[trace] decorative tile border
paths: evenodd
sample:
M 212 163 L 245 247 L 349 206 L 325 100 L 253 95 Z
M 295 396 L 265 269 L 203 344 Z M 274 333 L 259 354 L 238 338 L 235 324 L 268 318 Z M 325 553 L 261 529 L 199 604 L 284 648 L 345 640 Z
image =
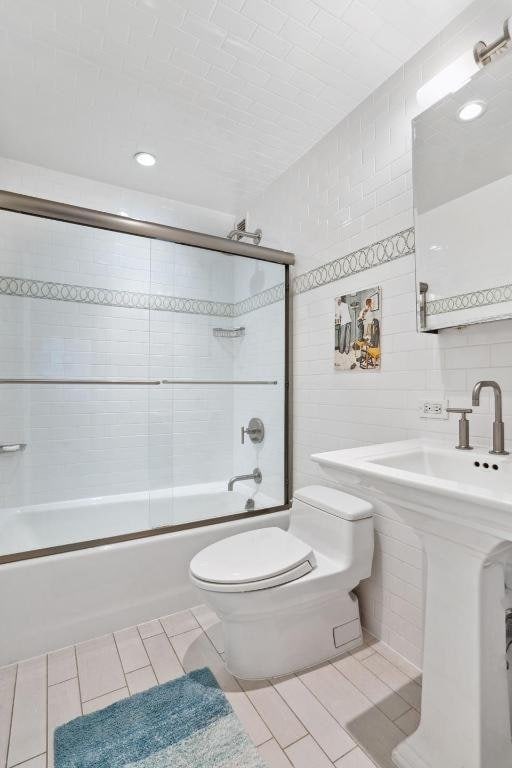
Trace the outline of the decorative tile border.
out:
M 233 317 L 234 307 L 233 303 L 212 301 L 192 298 L 124 291 L 36 280 L 14 277 L 0 276 L 0 294 L 14 296 L 107 306 L 127 308 L 148 309 L 225 317 Z
M 315 268 L 294 278 L 293 285 L 293 293 L 298 294 L 303 293 L 349 276 L 414 253 L 415 245 L 415 232 L 413 226 L 389 237 Z
M 489 306 L 512 301 L 512 283 L 492 288 L 427 301 L 427 316 L 448 313 L 478 307 Z
M 285 286 L 283 282 L 234 304 L 234 316 L 236 317 L 280 301 L 284 301 L 285 291 Z
M 234 318 L 284 300 L 284 282 L 236 303 L 220 302 L 191 298 L 117 290 L 6 276 L 0 276 L 0 295 L 5 295 L 116 307 L 144 309 Z M 294 277 L 292 287 L 293 294 L 300 294 L 363 271 L 414 253 L 414 228 L 410 228 Z

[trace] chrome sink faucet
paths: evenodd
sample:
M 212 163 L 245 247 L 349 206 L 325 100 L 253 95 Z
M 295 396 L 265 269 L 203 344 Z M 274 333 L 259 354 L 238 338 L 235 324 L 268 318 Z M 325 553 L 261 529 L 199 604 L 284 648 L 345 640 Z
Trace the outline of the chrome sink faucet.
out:
M 493 434 L 493 442 L 492 449 L 488 453 L 499 455 L 508 455 L 509 452 L 504 449 L 504 424 L 502 418 L 502 392 L 500 387 L 496 381 L 483 381 L 476 382 L 472 392 L 472 406 L 479 406 L 480 402 L 480 393 L 483 388 L 489 388 L 493 389 L 494 395 L 494 411 Z
M 262 481 L 262 474 L 260 468 L 255 468 L 251 474 L 248 474 L 236 476 L 230 479 L 228 483 L 228 491 L 233 491 L 234 484 L 239 481 L 252 480 L 259 485 Z

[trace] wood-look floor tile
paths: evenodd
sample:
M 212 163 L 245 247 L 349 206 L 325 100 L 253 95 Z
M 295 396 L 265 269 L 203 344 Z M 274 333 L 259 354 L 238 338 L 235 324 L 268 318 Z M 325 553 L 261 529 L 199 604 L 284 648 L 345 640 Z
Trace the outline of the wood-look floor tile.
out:
M 7 758 L 13 705 L 17 665 L 0 668 L 0 768 L 4 768 Z
M 282 748 L 286 747 L 308 734 L 306 729 L 288 705 L 271 684 L 265 681 L 261 682 L 238 680 L 241 686 L 256 709 L 271 731 L 275 739 Z
M 157 679 L 151 666 L 149 666 L 127 673 L 126 676 L 130 696 L 158 685 Z
M 29 760 L 19 764 L 15 768 L 46 768 L 47 764 L 47 758 L 46 754 L 42 754 Z
M 336 720 L 315 697 L 299 678 L 292 676 L 274 682 L 276 689 L 285 700 L 326 754 L 333 761 L 348 752 L 355 747 L 354 741 Z
M 350 656 L 335 662 L 334 666 L 374 703 L 380 708 L 389 719 L 394 720 L 407 712 L 410 706 L 401 696 L 390 688 L 379 678 L 365 666 L 354 657 Z
M 391 688 L 397 692 L 409 705 L 419 710 L 421 706 L 421 687 L 393 665 L 379 653 L 376 653 L 361 662 L 378 677 Z
M 113 635 L 107 635 L 96 639 L 82 643 L 76 646 L 78 669 L 82 701 L 89 701 L 105 694 L 125 687 L 126 683 L 121 663 Z
M 12 766 L 22 762 L 46 752 L 47 727 L 46 720 L 47 682 L 47 660 L 45 655 L 37 658 L 22 662 L 18 665 L 8 757 L 7 765 Z
M 129 696 L 129 692 L 127 687 L 123 687 L 123 688 L 103 695 L 89 701 L 82 703 L 83 714 L 89 714 L 92 712 L 108 707 L 108 706 Z
M 421 670 L 398 653 L 385 643 L 382 641 L 378 641 L 372 645 L 373 649 L 389 661 L 395 667 L 401 671 L 406 675 L 417 682 L 421 679 Z
M 206 666 L 210 668 L 253 742 L 257 746 L 272 738 L 270 731 L 234 677 L 227 671 L 221 658 L 209 639 L 201 629 L 172 637 L 172 642 L 178 656 L 186 672 Z
M 142 640 L 137 627 L 132 627 L 114 633 L 114 635 L 123 669 L 125 673 L 133 671 L 146 666 L 150 663 Z
M 149 637 L 144 640 L 144 644 L 155 674 L 159 684 L 181 677 L 183 674 L 183 669 L 169 640 L 165 633 Z
M 375 768 L 375 763 L 372 762 L 362 750 L 358 747 L 335 763 L 336 768 Z
M 192 611 L 201 627 L 206 633 L 218 652 L 222 654 L 224 651 L 224 640 L 222 624 L 218 617 L 212 609 L 205 605 L 194 606 Z
M 160 621 L 166 633 L 169 637 L 199 628 L 199 625 L 193 613 L 189 610 L 183 611 L 166 616 L 160 619 Z
M 146 639 L 147 638 L 164 632 L 163 628 L 158 619 L 156 619 L 137 625 L 142 639 Z
M 408 736 L 412 735 L 419 725 L 420 721 L 420 713 L 416 709 L 412 708 L 410 710 L 395 721 L 395 724 Z
M 48 654 L 48 686 L 60 683 L 77 676 L 77 670 L 75 650 L 74 645 Z
M 53 750 L 54 736 L 54 732 L 57 727 L 80 716 L 82 712 L 78 682 L 76 677 L 66 681 L 49 686 L 48 693 L 48 740 L 47 744 L 48 768 L 53 768 L 53 760 L 54 754 Z
M 300 678 L 334 717 L 373 760 L 383 768 L 395 768 L 391 758 L 391 752 L 404 738 L 402 731 L 377 708 L 370 700 L 333 666 L 328 664 L 301 674 Z
M 266 742 L 258 747 L 258 751 L 268 767 L 269 768 L 292 768 L 292 765 L 284 752 L 274 739 Z
M 287 748 L 285 751 L 295 768 L 329 768 L 333 768 L 333 764 L 310 735 L 306 737 Z

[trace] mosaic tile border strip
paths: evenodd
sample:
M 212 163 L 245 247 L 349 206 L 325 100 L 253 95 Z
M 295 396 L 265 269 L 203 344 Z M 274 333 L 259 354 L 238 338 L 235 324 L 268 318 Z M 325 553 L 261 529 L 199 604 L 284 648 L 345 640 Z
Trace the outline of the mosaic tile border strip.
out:
M 283 282 L 234 304 L 234 316 L 237 317 L 243 315 L 261 308 L 284 300 L 285 294 L 285 284 Z
M 229 303 L 190 298 L 116 290 L 6 276 L 0 276 L 0 294 L 29 298 L 42 299 L 135 309 L 151 309 L 159 311 L 179 312 L 224 317 L 233 317 L 234 305 Z
M 0 295 L 4 295 L 106 306 L 195 314 L 234 318 L 284 300 L 285 287 L 283 282 L 236 303 L 218 302 L 208 300 L 101 288 L 7 276 L 0 276 Z M 415 242 L 414 231 L 412 227 L 294 277 L 292 284 L 292 294 L 300 294 L 414 253 Z
M 478 307 L 489 306 L 512 301 L 512 283 L 492 288 L 427 301 L 427 316 L 442 314 Z
M 292 291 L 296 294 L 300 294 L 352 275 L 395 260 L 404 256 L 413 254 L 415 250 L 415 229 L 411 227 L 382 240 L 373 243 L 367 246 L 315 268 L 294 278 Z

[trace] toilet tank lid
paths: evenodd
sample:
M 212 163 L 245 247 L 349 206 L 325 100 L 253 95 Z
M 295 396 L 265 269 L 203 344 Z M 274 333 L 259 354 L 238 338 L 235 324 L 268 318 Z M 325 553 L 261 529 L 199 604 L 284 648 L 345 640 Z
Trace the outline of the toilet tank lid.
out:
M 312 485 L 300 489 L 294 492 L 294 498 L 321 510 L 349 521 L 354 521 L 365 518 L 372 517 L 373 509 L 372 505 L 368 502 L 359 498 L 330 487 L 316 485 Z

